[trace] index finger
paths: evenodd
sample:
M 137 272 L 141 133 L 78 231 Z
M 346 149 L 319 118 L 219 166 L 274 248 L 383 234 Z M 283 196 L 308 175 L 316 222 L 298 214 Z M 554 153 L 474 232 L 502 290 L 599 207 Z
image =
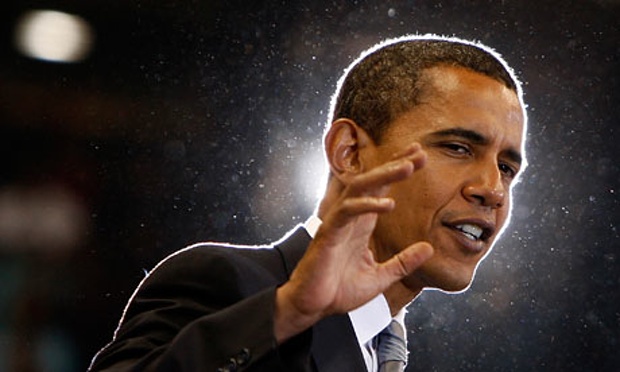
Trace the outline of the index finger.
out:
M 347 195 L 349 197 L 354 196 L 375 195 L 375 196 L 384 195 L 386 191 L 386 187 L 393 183 L 406 179 L 412 174 L 415 168 L 414 164 L 409 159 L 397 159 L 378 166 L 368 171 L 355 176 L 348 186 Z
M 423 167 L 426 161 L 426 154 L 419 143 L 414 143 L 409 146 L 394 153 L 391 160 L 356 176 L 349 185 L 350 196 L 373 195 L 385 195 L 390 184 L 407 179 L 417 169 Z
M 423 167 L 426 161 L 426 152 L 422 148 L 421 143 L 415 142 L 409 146 L 396 152 L 392 156 L 392 160 L 403 159 L 408 159 L 413 162 L 415 169 L 418 169 Z

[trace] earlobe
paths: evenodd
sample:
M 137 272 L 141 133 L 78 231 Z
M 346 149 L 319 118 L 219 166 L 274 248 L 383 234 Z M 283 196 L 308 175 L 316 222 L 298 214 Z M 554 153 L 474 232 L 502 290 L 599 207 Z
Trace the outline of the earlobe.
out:
M 331 173 L 338 178 L 342 180 L 348 176 L 357 174 L 364 171 L 364 165 L 360 155 L 362 150 L 369 144 L 370 138 L 364 129 L 358 126 L 354 121 L 345 118 L 341 118 L 333 122 L 328 132 L 325 137 L 325 145 L 326 153 L 330 166 Z

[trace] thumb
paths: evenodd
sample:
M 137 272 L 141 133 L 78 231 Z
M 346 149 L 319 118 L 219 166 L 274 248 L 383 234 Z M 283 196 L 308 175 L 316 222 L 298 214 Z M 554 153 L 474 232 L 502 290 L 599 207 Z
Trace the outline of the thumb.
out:
M 433 255 L 434 250 L 430 243 L 424 242 L 418 242 L 403 250 L 384 263 L 389 272 L 393 273 L 396 277 L 395 280 L 399 280 L 415 271 L 417 269 Z

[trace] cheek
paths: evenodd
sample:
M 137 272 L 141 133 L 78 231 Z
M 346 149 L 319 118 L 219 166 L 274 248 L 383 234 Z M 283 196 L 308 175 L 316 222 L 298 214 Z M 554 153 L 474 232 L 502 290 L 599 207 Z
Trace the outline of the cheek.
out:
M 454 188 L 447 178 L 443 177 L 440 172 L 436 172 L 432 167 L 426 166 L 412 175 L 410 179 L 394 185 L 394 197 L 397 203 L 395 212 L 399 215 L 400 218 L 405 218 L 410 221 L 415 221 L 415 228 L 425 229 L 431 226 L 436 219 L 436 215 L 454 198 L 456 188 Z
M 441 167 L 429 162 L 425 167 L 413 174 L 411 181 L 412 187 L 415 191 L 415 195 L 419 200 L 420 204 L 434 210 L 444 206 L 458 194 L 458 189 L 457 182 L 458 176 L 452 172 L 445 170 Z

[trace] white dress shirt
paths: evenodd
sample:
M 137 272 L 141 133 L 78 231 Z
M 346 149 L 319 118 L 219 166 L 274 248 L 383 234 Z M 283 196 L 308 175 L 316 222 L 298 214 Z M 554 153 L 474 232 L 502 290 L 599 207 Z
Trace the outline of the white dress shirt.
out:
M 396 316 L 392 318 L 388 303 L 383 294 L 379 294 L 375 298 L 356 309 L 348 313 L 362 353 L 368 372 L 376 372 L 378 369 L 377 355 L 372 343 L 373 338 L 389 325 L 392 319 L 396 320 L 402 327 L 406 330 L 404 320 L 406 312 L 405 308 L 401 309 Z M 313 215 L 305 222 L 304 227 L 313 239 L 322 222 L 316 215 Z M 405 341 L 407 331 L 405 331 Z

